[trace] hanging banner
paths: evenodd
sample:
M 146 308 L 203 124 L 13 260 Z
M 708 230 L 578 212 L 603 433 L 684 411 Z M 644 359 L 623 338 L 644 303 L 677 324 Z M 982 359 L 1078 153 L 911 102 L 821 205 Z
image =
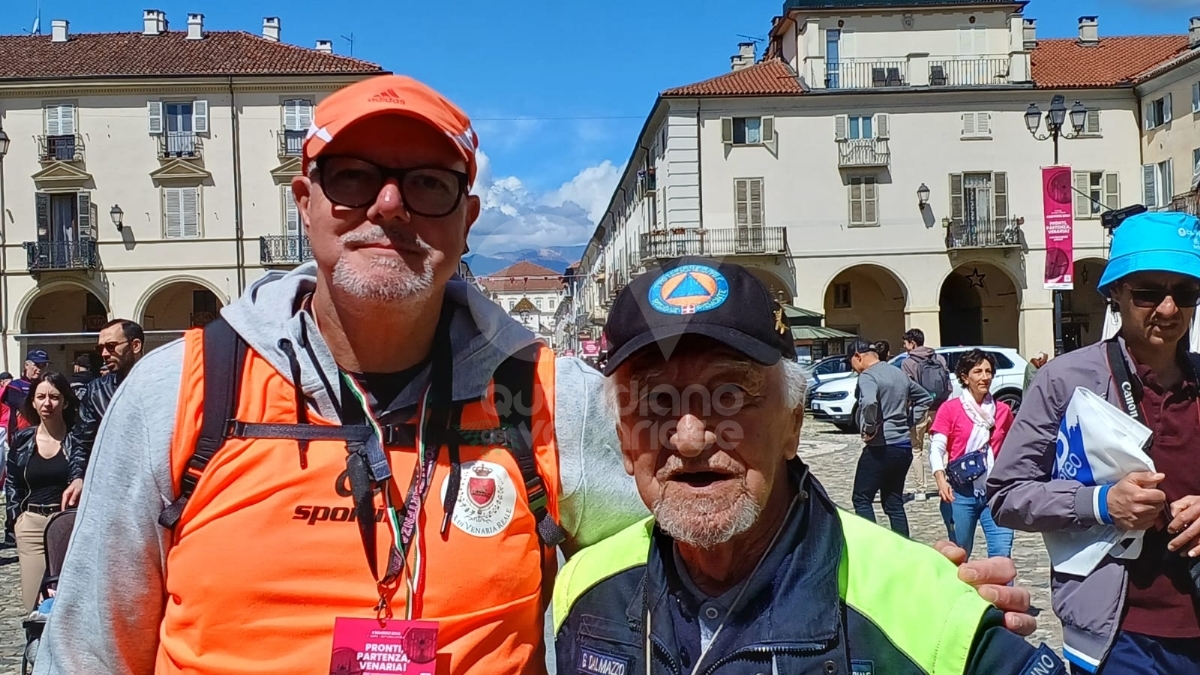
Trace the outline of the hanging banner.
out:
M 1043 167 L 1042 174 L 1046 257 L 1044 279 L 1044 287 L 1048 290 L 1073 290 L 1073 196 L 1071 168 L 1066 166 Z

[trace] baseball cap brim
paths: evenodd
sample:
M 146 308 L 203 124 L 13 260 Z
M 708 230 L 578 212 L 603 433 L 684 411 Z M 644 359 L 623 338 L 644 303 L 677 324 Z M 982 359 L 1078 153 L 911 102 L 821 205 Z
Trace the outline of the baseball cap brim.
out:
M 1200 256 L 1189 252 L 1165 250 L 1153 250 L 1128 254 L 1109 261 L 1098 285 L 1097 289 L 1101 295 L 1107 296 L 1113 285 L 1129 275 L 1140 272 L 1164 272 L 1180 274 L 1200 280 Z
M 686 335 L 695 335 L 707 337 L 733 349 L 741 354 L 762 365 L 769 366 L 779 362 L 783 357 L 779 347 L 769 345 L 740 331 L 719 325 L 696 322 L 688 322 L 675 325 L 659 327 L 653 330 L 648 330 L 632 338 L 611 354 L 606 364 L 604 374 L 609 377 L 626 361 L 636 353 L 643 349 L 667 339 L 677 338 Z

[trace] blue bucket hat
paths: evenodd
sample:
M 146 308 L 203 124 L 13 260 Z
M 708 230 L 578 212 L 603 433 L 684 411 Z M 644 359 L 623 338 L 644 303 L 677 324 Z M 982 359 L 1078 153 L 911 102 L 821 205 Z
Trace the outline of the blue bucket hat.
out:
M 1176 273 L 1200 280 L 1200 219 L 1182 212 L 1153 212 L 1132 216 L 1115 229 L 1110 252 L 1110 259 L 1098 284 L 1098 292 L 1106 297 L 1117 282 L 1134 273 L 1151 271 Z

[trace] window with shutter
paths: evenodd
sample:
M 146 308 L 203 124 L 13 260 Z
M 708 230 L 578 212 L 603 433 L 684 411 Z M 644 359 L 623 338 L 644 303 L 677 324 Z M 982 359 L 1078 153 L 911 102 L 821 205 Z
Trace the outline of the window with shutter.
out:
M 61 127 L 59 114 L 61 109 L 56 105 L 50 105 L 45 107 L 45 135 L 52 137 L 61 135 Z
M 1192 84 L 1192 113 L 1200 113 L 1200 81 Z
M 884 113 L 880 113 L 875 116 L 875 125 L 876 137 L 880 139 L 890 139 L 890 118 L 888 114 Z
M 950 174 L 950 217 L 953 222 L 958 223 L 962 223 L 964 218 L 963 174 Z
M 198 238 L 200 234 L 199 188 L 195 187 L 180 188 L 180 198 L 182 221 L 182 238 Z
M 161 101 L 148 101 L 147 106 L 148 132 L 153 135 L 158 135 L 163 133 L 163 105 Z
M 1152 164 L 1143 165 L 1143 205 L 1152 209 L 1157 207 L 1158 185 L 1157 167 Z
M 763 183 L 762 179 L 751 179 L 749 182 L 749 224 L 751 228 L 761 228 L 763 225 Z
M 1119 176 L 1115 173 L 1110 172 L 1103 175 L 1104 180 L 1103 199 L 1104 204 L 1108 209 L 1115 210 L 1121 208 Z
M 183 227 L 182 223 L 181 188 L 164 188 L 164 237 L 168 239 L 177 239 L 182 238 Z
M 849 119 L 848 115 L 839 115 L 835 117 L 835 139 L 840 142 L 848 139 Z
M 1100 115 L 1100 110 L 1089 110 L 1085 119 L 1084 134 L 1097 135 L 1101 134 Z
M 1160 191 L 1158 204 L 1165 207 L 1173 198 L 1175 194 L 1173 184 L 1173 159 L 1169 159 L 1158 165 L 1159 169 L 1159 181 Z
M 733 143 L 733 118 L 729 117 L 721 117 L 722 143 L 729 144 Z
M 36 193 L 36 211 L 37 235 L 38 241 L 48 241 L 50 238 L 51 221 L 50 208 L 50 195 L 46 193 Z
M 997 232 L 1007 226 L 1007 222 L 1009 215 L 1007 207 L 1007 180 L 1006 173 L 1001 172 L 993 173 L 993 185 L 995 209 L 994 213 L 996 222 Z
M 192 113 L 193 117 L 193 129 L 196 134 L 205 134 L 209 133 L 209 109 L 207 100 L 195 100 L 193 103 Z
M 1074 186 L 1075 190 L 1074 199 L 1074 216 L 1077 218 L 1088 218 L 1092 216 L 1092 202 L 1089 196 L 1094 198 L 1094 194 L 1091 191 L 1091 174 L 1087 172 L 1074 172 Z
M 976 135 L 976 117 L 974 113 L 964 113 L 962 117 L 963 123 L 963 127 L 962 136 L 972 136 Z
M 301 230 L 298 208 L 295 202 L 292 190 L 290 186 L 282 186 L 284 207 L 283 210 L 284 217 L 283 222 L 285 236 L 292 237 L 299 237 Z
M 1162 123 L 1169 123 L 1173 119 L 1172 115 L 1173 111 L 1172 94 L 1168 93 L 1162 98 Z
M 740 228 L 746 227 L 749 223 L 749 205 L 748 201 L 749 183 L 748 179 L 735 179 L 735 225 Z
M 66 136 L 73 136 L 76 132 L 76 107 L 72 104 L 59 104 L 58 111 L 60 130 L 60 134 Z
M 875 177 L 851 177 L 849 186 L 850 208 L 850 225 L 855 226 L 873 226 L 878 224 L 877 185 Z
M 80 191 L 77 195 L 77 224 L 78 234 L 80 238 L 95 238 L 95 233 L 93 227 L 90 196 L 90 191 Z

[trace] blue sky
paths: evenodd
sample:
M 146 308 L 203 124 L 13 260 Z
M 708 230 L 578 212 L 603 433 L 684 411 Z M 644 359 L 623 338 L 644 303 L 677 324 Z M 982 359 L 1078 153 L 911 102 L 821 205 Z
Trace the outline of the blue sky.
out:
M 475 120 L 487 162 L 485 200 L 489 205 L 489 249 L 500 250 L 520 245 L 524 231 L 532 245 L 583 243 L 591 216 L 605 207 L 620 166 L 625 162 L 658 91 L 728 72 L 729 59 L 744 36 L 763 37 L 783 0 L 694 0 L 685 3 L 656 0 L 541 0 L 400 2 L 387 0 L 265 2 L 257 0 L 42 0 L 42 33 L 48 33 L 51 19 L 66 18 L 73 33 L 140 30 L 143 9 L 164 9 L 173 29 L 185 29 L 187 12 L 203 12 L 207 29 L 260 31 L 263 16 L 280 16 L 283 41 L 312 47 L 317 39 L 333 39 L 337 53 L 348 54 L 352 45 L 342 37 L 354 36 L 353 55 L 426 81 L 463 106 Z M 1079 15 L 1099 14 L 1101 35 L 1185 33 L 1189 16 L 1200 13 L 1197 0 L 1033 0 L 1025 14 L 1037 18 L 1040 37 L 1075 35 Z M 0 33 L 19 33 L 31 28 L 37 0 L 1 0 Z

